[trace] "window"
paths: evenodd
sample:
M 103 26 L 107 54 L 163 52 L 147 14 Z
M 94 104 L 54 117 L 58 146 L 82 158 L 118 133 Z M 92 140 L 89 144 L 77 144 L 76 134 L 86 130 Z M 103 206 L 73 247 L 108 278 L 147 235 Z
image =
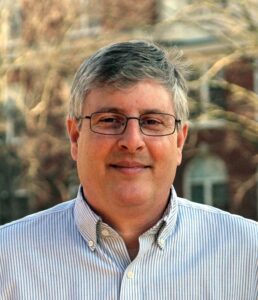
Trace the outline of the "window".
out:
M 184 191 L 185 197 L 195 202 L 212 205 L 216 207 L 224 210 L 228 210 L 228 205 L 229 197 L 228 193 L 227 174 L 225 166 L 221 159 L 213 155 L 205 154 L 206 155 L 201 155 L 192 159 L 186 168 L 184 176 Z
M 216 74 L 216 75 L 214 80 L 212 80 L 208 83 L 209 89 L 209 101 L 210 103 L 218 106 L 224 109 L 226 108 L 226 93 L 225 89 L 221 86 L 221 80 L 225 79 L 224 78 L 224 74 L 223 69 Z
M 191 100 L 190 104 L 191 106 L 191 117 L 197 117 L 201 114 L 206 112 L 207 108 L 211 105 L 219 106 L 220 108 L 225 109 L 227 105 L 226 104 L 226 90 L 222 87 L 222 83 L 224 79 L 224 74 L 223 70 L 219 71 L 214 77 L 209 80 L 204 77 L 204 75 L 208 70 L 208 65 L 204 65 L 199 69 L 194 72 L 189 79 L 194 84 L 190 84 L 189 97 Z

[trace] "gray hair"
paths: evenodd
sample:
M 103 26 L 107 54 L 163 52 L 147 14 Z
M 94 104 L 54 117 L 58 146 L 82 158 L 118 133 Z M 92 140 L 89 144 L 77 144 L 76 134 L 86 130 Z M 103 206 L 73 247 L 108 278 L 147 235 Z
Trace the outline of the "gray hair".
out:
M 158 46 L 152 43 L 144 41 L 129 41 L 109 45 L 99 50 L 83 62 L 76 73 L 72 86 L 70 99 L 69 114 L 70 118 L 80 118 L 84 102 L 89 91 L 95 88 L 102 87 L 111 87 L 121 89 L 128 87 L 140 81 L 147 79 L 154 80 L 164 86 L 168 91 L 171 94 L 176 118 L 184 122 L 188 119 L 188 114 L 187 92 L 186 81 L 183 74 L 184 70 L 184 65 L 179 61 L 180 56 L 178 51 L 174 49 L 172 58 L 169 58 L 169 54 Z

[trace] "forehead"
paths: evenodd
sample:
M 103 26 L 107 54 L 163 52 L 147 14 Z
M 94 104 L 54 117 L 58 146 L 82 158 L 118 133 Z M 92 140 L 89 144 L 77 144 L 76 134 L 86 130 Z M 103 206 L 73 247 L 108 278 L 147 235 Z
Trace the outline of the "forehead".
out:
M 86 97 L 83 109 L 84 112 L 91 113 L 96 111 L 107 110 L 113 108 L 120 111 L 125 113 L 136 112 L 143 113 L 150 110 L 170 113 L 174 113 L 173 104 L 173 100 L 171 95 L 165 87 L 159 83 L 149 80 L 144 80 L 124 88 L 107 87 L 109 86 L 102 87 L 98 87 L 91 90 Z

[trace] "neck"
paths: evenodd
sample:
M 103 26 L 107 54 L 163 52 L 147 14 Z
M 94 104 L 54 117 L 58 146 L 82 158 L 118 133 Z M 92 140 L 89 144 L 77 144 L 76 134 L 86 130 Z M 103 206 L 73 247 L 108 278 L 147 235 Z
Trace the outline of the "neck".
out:
M 110 217 L 105 214 L 101 214 L 103 221 L 108 224 L 118 232 L 123 239 L 128 251 L 129 256 L 133 260 L 136 256 L 139 250 L 139 237 L 145 232 L 156 224 L 161 218 L 164 212 L 165 208 L 162 208 L 158 214 L 146 214 L 146 211 L 142 212 L 138 210 L 134 214 L 130 213 L 129 214 L 127 209 L 124 214 L 120 213 L 113 213 Z
M 102 219 L 106 223 L 116 230 L 123 239 L 127 248 L 129 255 L 132 259 L 137 255 L 139 248 L 139 237 L 145 232 L 156 224 L 161 218 L 167 206 L 169 195 L 167 194 L 162 197 L 160 194 L 160 197 L 165 201 L 152 201 L 152 204 L 147 206 L 143 205 L 133 206 L 135 205 L 127 206 L 101 206 L 97 207 L 96 203 L 91 203 L 91 201 L 87 201 L 91 207 Z M 87 198 L 90 199 L 91 197 Z

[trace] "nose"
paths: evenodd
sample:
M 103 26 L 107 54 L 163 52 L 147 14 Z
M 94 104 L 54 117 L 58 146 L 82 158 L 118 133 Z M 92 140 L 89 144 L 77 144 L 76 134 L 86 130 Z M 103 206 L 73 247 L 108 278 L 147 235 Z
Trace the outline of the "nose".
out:
M 128 119 L 128 120 L 126 128 L 124 132 L 120 137 L 118 141 L 119 148 L 129 151 L 131 153 L 142 150 L 145 146 L 144 137 L 141 131 L 140 130 L 139 122 L 136 117 L 135 119 L 132 118 Z

